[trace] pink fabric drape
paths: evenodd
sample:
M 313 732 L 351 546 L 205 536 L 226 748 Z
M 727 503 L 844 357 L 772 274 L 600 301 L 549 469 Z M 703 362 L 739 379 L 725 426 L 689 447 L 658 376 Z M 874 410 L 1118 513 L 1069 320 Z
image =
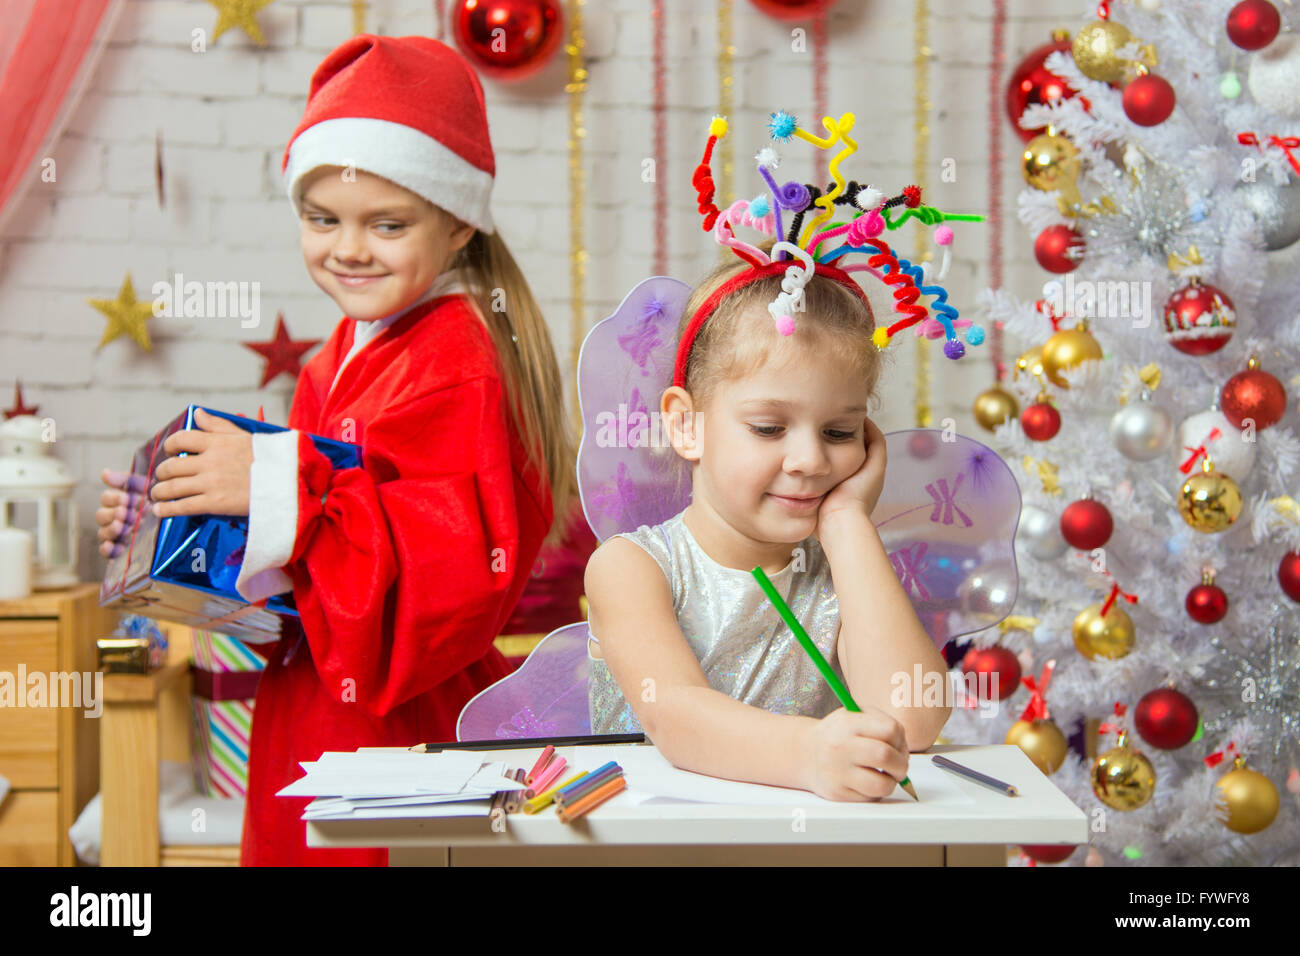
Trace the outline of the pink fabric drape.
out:
M 121 0 L 4 0 L 0 15 L 0 130 L 4 138 L 0 154 L 0 226 L 17 205 L 26 186 L 39 175 L 39 161 L 50 152 L 87 84 L 121 6 Z

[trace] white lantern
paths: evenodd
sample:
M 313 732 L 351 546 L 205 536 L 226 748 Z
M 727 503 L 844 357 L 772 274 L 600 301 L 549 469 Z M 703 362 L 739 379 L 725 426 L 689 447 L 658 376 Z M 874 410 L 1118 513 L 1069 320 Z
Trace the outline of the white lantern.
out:
M 52 441 L 53 420 L 28 415 L 18 415 L 0 424 L 0 527 L 15 527 L 32 532 L 35 542 L 31 585 L 36 589 L 65 588 L 79 583 L 76 572 L 78 530 L 77 513 L 72 499 L 76 482 L 65 464 L 49 454 Z

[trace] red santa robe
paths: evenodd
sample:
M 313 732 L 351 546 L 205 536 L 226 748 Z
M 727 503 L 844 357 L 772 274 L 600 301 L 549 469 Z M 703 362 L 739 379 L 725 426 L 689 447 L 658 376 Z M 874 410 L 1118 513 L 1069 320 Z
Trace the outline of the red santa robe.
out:
M 291 588 L 302 619 L 275 643 L 257 648 L 268 660 L 257 691 L 250 745 L 249 780 L 240 865 L 387 865 L 387 849 L 308 849 L 301 814 L 310 799 L 277 797 L 276 792 L 304 774 L 298 762 L 318 759 L 322 752 L 455 739 L 457 715 L 469 698 L 510 671 L 493 642 L 516 605 L 554 516 L 545 476 L 528 466 L 522 443 L 508 422 L 505 388 L 494 363 L 495 346 L 466 298 L 435 294 L 449 287 L 445 274 L 420 304 L 377 325 L 345 318 L 300 375 L 289 418 L 290 432 L 254 436 L 249 539 L 237 589 L 251 601 Z M 361 444 L 364 467 L 334 471 L 309 440 L 308 433 Z M 354 350 L 357 332 L 368 341 Z

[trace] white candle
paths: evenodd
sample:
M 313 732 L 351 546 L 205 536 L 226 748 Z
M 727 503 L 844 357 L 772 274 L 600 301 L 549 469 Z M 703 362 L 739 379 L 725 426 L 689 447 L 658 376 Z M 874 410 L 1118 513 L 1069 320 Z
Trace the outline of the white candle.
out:
M 0 600 L 12 600 L 24 598 L 31 594 L 33 537 L 29 532 L 21 529 L 0 526 Z

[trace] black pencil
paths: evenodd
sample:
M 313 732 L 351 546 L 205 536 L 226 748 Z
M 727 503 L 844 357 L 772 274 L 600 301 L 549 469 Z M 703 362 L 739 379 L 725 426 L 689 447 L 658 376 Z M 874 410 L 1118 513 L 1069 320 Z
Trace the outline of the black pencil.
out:
M 934 764 L 942 768 L 956 773 L 973 781 L 984 785 L 1010 796 L 1018 796 L 1018 791 L 1014 786 L 954 762 L 940 755 L 933 755 L 931 759 Z
M 544 738 L 511 738 L 499 740 L 484 740 L 418 744 L 409 748 L 412 752 L 435 753 L 447 750 L 502 750 L 554 746 L 622 744 L 645 743 L 645 733 L 600 735 L 586 735 Z

